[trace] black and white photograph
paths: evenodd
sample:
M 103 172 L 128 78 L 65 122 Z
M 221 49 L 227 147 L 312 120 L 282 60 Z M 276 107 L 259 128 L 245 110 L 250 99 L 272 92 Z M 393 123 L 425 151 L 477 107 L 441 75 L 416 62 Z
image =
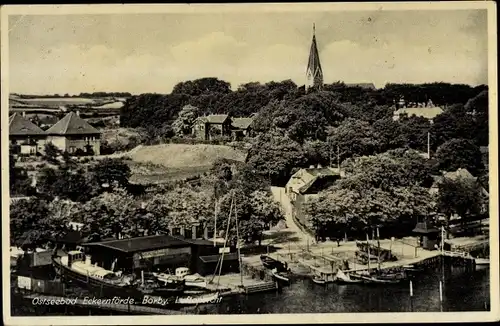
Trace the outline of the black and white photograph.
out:
M 128 324 L 161 323 L 173 324 L 248 323 L 444 321 L 499 320 L 496 11 L 495 2 L 455 2 L 121 5 L 75 5 L 5 6 L 1 7 L 2 121 L 2 258 L 4 322 L 8 325 Z

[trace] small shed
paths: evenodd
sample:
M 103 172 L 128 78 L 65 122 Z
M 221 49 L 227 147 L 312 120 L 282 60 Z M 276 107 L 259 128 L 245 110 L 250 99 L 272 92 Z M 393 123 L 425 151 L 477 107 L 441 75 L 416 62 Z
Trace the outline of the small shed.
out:
M 421 247 L 428 250 L 434 250 L 437 243 L 438 245 L 440 230 L 430 225 L 426 222 L 418 222 L 412 232 L 417 234 L 419 237 L 419 242 Z

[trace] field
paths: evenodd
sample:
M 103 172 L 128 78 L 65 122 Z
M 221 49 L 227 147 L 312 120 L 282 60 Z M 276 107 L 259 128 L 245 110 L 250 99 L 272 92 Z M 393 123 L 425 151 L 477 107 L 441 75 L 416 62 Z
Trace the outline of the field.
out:
M 239 161 L 245 161 L 246 153 L 227 146 L 217 145 L 203 145 L 165 144 L 163 145 L 145 146 L 137 149 L 126 155 L 130 159 L 129 163 L 132 171 L 131 181 L 135 183 L 159 183 L 167 181 L 183 179 L 201 174 L 208 171 L 217 158 L 224 158 Z
M 162 144 L 164 145 L 145 146 L 136 151 L 129 156 L 134 162 L 149 162 L 155 164 L 162 165 L 169 168 L 187 168 L 211 166 L 217 158 L 224 158 L 239 161 L 245 161 L 246 153 L 232 148 L 228 146 L 218 145 L 211 145 L 199 144 L 195 145 L 177 144 Z

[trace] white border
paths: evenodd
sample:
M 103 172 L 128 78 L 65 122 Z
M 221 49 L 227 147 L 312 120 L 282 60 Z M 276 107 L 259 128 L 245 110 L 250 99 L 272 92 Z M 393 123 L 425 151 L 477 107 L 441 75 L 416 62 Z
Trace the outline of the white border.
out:
M 499 311 L 500 303 L 499 294 L 498 245 L 499 241 L 498 232 L 498 169 L 497 152 L 498 146 L 497 131 L 497 72 L 496 3 L 488 1 L 461 1 L 457 2 L 365 3 L 313 3 L 275 4 L 205 4 L 187 5 L 173 4 L 165 5 L 161 4 L 107 5 L 51 5 L 5 6 L 1 7 L 1 85 L 2 181 L 2 256 L 3 306 L 4 324 L 9 325 L 104 325 L 164 324 L 175 325 L 210 323 L 225 324 L 254 323 L 270 324 L 285 323 L 354 323 L 436 322 L 493 321 L 500 319 Z M 345 313 L 299 314 L 231 315 L 217 315 L 157 316 L 129 316 L 49 317 L 10 317 L 9 239 L 8 148 L 8 99 L 9 89 L 8 15 L 32 15 L 105 14 L 146 13 L 181 13 L 186 14 L 219 12 L 289 12 L 334 11 L 423 10 L 435 10 L 488 9 L 488 53 L 490 109 L 489 113 L 490 129 L 490 210 L 491 214 L 490 225 L 491 261 L 490 274 L 491 312 L 399 313 Z

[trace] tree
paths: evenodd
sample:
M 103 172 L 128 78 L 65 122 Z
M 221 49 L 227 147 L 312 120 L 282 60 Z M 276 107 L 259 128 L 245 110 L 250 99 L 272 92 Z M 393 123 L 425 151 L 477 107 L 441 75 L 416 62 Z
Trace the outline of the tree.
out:
M 56 165 L 59 164 L 57 157 L 62 154 L 62 151 L 50 142 L 49 142 L 45 144 L 45 150 L 44 148 L 45 157 L 49 163 L 56 164 Z
M 275 136 L 267 134 L 257 137 L 248 154 L 247 159 L 248 163 L 257 174 L 268 179 L 272 184 L 281 185 L 286 184 L 292 174 L 299 168 L 307 166 L 307 154 L 302 148 L 300 144 L 286 137 Z
M 185 105 L 181 110 L 178 115 L 177 119 L 172 123 L 172 128 L 174 132 L 177 136 L 183 136 L 192 133 L 193 124 L 199 113 L 199 109 L 191 105 Z
M 451 139 L 439 147 L 436 153 L 436 158 L 438 162 L 440 170 L 449 171 L 455 171 L 460 168 L 464 168 L 474 175 L 477 176 L 484 168 L 482 161 L 482 155 L 478 146 L 475 145 L 471 140 L 463 139 Z
M 380 151 L 381 145 L 380 137 L 369 123 L 365 121 L 348 118 L 341 123 L 337 128 L 334 128 L 329 131 L 328 143 L 332 152 L 336 153 L 338 146 L 340 159 L 341 161 L 354 156 L 372 155 Z
M 93 183 L 87 177 L 87 173 L 81 169 L 74 170 L 62 169 L 57 170 L 48 167 L 41 170 L 38 175 L 37 186 L 39 190 L 39 196 L 48 199 L 52 199 L 56 197 L 63 199 L 68 199 L 73 201 L 84 202 L 88 200 L 95 195 L 95 189 L 93 189 Z
M 463 222 L 470 216 L 479 214 L 481 212 L 482 198 L 479 186 L 475 181 L 463 178 L 459 178 L 455 180 L 447 178 L 443 178 L 438 186 L 437 207 L 441 213 L 445 214 L 446 222 L 446 228 L 449 229 L 449 221 L 452 214 L 456 214 L 462 218 Z M 449 232 L 446 233 L 449 237 Z
M 36 191 L 31 185 L 32 181 L 25 168 L 15 166 L 15 159 L 13 155 L 9 152 L 9 173 L 10 195 L 30 195 Z
M 489 112 L 489 99 L 488 90 L 484 90 L 466 103 L 464 108 L 466 112 L 467 112 L 473 116 L 476 123 L 475 141 L 478 146 L 487 146 L 489 143 L 489 122 L 488 118 Z
M 131 171 L 129 166 L 121 159 L 115 159 L 105 158 L 99 162 L 91 168 L 92 175 L 100 186 L 118 187 L 116 186 L 125 187 L 129 184 L 129 179 L 131 175 Z
M 209 93 L 227 93 L 231 92 L 231 87 L 229 83 L 219 79 L 212 77 L 208 77 L 206 78 L 202 78 L 190 81 L 182 82 L 175 85 L 172 91 L 172 94 L 184 94 L 192 96 L 196 96 Z
M 428 189 L 424 187 L 429 185 L 430 178 L 427 167 L 423 158 L 413 151 L 395 150 L 373 156 L 347 160 L 343 165 L 346 175 L 331 187 L 319 194 L 318 198 L 304 204 L 305 217 L 318 237 L 337 236 L 344 232 L 356 233 L 362 235 L 365 229 L 378 225 L 384 227 L 397 229 L 397 225 L 402 227 L 416 223 L 418 218 L 428 215 L 432 210 L 432 202 Z
M 33 199 L 28 200 L 21 200 L 11 203 L 10 208 L 10 214 L 9 218 L 10 222 L 10 239 L 11 245 L 19 241 L 26 232 L 39 232 L 44 231 L 37 228 L 41 220 L 45 219 L 49 213 L 48 209 L 47 202 L 43 200 Z

